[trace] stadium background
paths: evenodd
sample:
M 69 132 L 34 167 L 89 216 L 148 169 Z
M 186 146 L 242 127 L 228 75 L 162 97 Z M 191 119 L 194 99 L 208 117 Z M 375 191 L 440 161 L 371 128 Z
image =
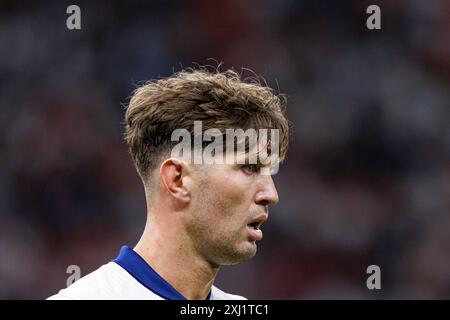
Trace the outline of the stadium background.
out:
M 413 1 L 297 1 L 291 0 L 269 1 L 45 1 L 7 0 L 0 4 L 0 299 L 43 299 L 65 286 L 67 265 L 80 265 L 83 276 L 115 257 L 122 244 L 134 245 L 143 229 L 145 218 L 144 192 L 122 141 L 123 104 L 138 81 L 167 75 L 193 63 L 217 65 L 210 58 L 224 62 L 223 67 L 250 68 L 289 96 L 287 113 L 292 125 L 292 136 L 287 161 L 275 177 L 281 201 L 271 212 L 257 256 L 252 260 L 237 266 L 223 268 L 215 283 L 222 289 L 252 298 L 276 299 L 355 298 L 383 299 L 400 298 L 450 298 L 450 1 Z M 366 28 L 366 7 L 377 3 L 381 8 L 382 30 L 370 31 Z M 382 289 L 371 291 L 366 288 L 366 267 L 372 264 L 381 266 Z M 71 3 L 81 7 L 81 31 L 69 31 L 66 27 L 66 8 Z

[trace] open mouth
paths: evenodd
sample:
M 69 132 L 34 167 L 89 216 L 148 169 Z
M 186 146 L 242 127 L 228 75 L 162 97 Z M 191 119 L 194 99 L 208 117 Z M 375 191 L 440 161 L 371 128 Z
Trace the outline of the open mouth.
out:
M 253 241 L 257 241 L 262 240 L 263 234 L 261 230 L 261 227 L 264 222 L 268 219 L 268 217 L 267 213 L 263 213 L 251 220 L 247 225 L 248 230 L 250 238 Z
M 254 222 L 247 225 L 256 230 L 259 230 L 262 224 L 262 222 Z
M 252 224 L 248 224 L 247 227 L 249 239 L 251 241 L 258 241 L 262 240 L 263 236 L 263 233 L 260 229 L 259 230 L 260 226 Z
M 267 213 L 264 213 L 259 215 L 253 219 L 248 224 L 249 227 L 254 229 L 256 230 L 260 230 L 261 227 L 263 223 L 264 223 L 267 221 L 268 217 Z

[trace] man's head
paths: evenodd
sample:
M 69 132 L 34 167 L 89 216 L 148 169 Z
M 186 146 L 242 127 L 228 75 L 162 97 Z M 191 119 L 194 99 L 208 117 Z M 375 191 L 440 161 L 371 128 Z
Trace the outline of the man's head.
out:
M 271 176 L 260 174 L 261 164 L 246 164 L 241 161 L 227 162 L 223 164 L 195 164 L 183 158 L 173 156 L 171 152 L 177 142 L 172 140 L 172 135 L 176 130 L 185 129 L 194 137 L 195 133 L 194 121 L 201 121 L 203 132 L 214 128 L 225 135 L 227 129 L 257 130 L 266 129 L 277 129 L 279 134 L 278 153 L 281 160 L 285 158 L 288 142 L 288 123 L 283 114 L 284 100 L 271 89 L 255 81 L 248 83 L 242 81 L 236 72 L 229 70 L 225 72 L 209 72 L 203 69 L 180 72 L 168 78 L 150 82 L 140 87 L 134 92 L 125 115 L 126 127 L 126 141 L 135 165 L 146 189 L 148 207 L 163 208 L 174 213 L 170 218 L 173 228 L 177 228 L 191 243 L 193 249 L 213 264 L 233 264 L 253 256 L 256 252 L 255 241 L 260 239 L 260 231 L 258 225 L 267 219 L 268 205 L 277 203 L 278 197 Z M 247 145 L 245 153 L 237 156 L 247 159 L 254 153 L 259 151 L 260 142 L 256 147 Z M 202 141 L 202 145 L 206 145 L 210 142 Z M 170 219 L 166 216 L 157 220 Z

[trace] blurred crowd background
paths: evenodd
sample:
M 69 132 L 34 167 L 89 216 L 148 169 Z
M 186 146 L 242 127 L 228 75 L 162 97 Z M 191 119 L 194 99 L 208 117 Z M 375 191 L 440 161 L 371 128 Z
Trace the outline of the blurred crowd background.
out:
M 222 68 L 249 68 L 266 80 L 268 84 L 288 96 L 287 115 L 293 127 L 288 158 L 275 178 L 281 202 L 272 209 L 256 258 L 236 266 L 224 267 L 215 282 L 219 288 L 255 299 L 414 299 L 450 298 L 450 2 L 445 0 L 351 1 L 314 0 L 143 1 L 28 1 L 3 0 L 0 6 L 0 299 L 44 299 L 66 286 L 68 265 L 79 265 L 83 276 L 116 257 L 122 244 L 135 245 L 143 229 L 146 215 L 143 189 L 123 142 L 123 113 L 130 93 L 140 81 L 166 76 L 185 67 L 223 62 Z M 81 30 L 71 31 L 66 28 L 66 7 L 75 3 L 81 7 Z M 366 7 L 375 3 L 381 7 L 381 30 L 368 30 Z M 367 290 L 367 266 L 374 264 L 381 268 L 381 290 Z

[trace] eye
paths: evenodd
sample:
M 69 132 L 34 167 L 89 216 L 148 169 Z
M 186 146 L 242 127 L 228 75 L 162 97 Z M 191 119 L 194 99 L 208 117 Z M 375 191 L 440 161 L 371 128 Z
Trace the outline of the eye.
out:
M 244 172 L 251 174 L 259 172 L 260 168 L 255 164 L 248 164 L 243 166 L 242 165 L 242 169 L 244 170 Z

